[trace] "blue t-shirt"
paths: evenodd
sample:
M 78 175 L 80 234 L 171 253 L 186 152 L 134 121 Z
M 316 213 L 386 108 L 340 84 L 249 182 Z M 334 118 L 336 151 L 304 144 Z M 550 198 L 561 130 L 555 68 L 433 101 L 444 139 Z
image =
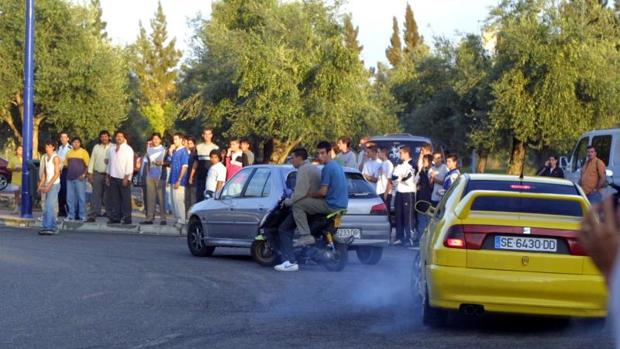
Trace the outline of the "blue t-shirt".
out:
M 321 175 L 321 186 L 328 186 L 327 193 L 325 199 L 329 207 L 333 209 L 346 209 L 348 206 L 348 186 L 344 171 L 340 164 L 336 161 L 330 161 L 323 167 Z
M 188 166 L 189 154 L 186 148 L 183 147 L 178 149 L 173 153 L 172 158 L 170 164 L 170 170 L 169 183 L 174 184 L 178 181 L 183 166 Z M 181 179 L 180 184 L 182 186 L 186 186 L 188 178 L 189 172 L 189 168 L 188 168 L 183 178 Z

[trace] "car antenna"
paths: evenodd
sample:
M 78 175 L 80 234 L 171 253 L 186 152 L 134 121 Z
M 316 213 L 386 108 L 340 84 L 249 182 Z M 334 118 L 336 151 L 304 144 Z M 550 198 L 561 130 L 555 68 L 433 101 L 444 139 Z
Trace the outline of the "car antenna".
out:
M 521 166 L 519 179 L 522 183 L 524 178 L 524 173 L 526 158 L 526 146 L 524 142 L 524 151 L 523 158 Z

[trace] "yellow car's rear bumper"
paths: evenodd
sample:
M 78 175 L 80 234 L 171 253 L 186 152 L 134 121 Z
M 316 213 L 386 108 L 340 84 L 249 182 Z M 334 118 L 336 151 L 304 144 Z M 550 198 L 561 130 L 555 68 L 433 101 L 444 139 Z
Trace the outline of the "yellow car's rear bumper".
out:
M 581 275 L 478 269 L 430 265 L 427 271 L 430 304 L 435 307 L 457 310 L 463 304 L 471 304 L 482 305 L 486 311 L 490 312 L 573 317 L 605 317 L 607 313 L 607 293 L 604 278 L 598 275 Z

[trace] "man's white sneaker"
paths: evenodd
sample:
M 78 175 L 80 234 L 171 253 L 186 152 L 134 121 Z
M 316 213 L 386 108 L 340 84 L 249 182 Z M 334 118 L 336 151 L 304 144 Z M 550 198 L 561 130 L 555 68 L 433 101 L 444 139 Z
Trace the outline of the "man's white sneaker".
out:
M 287 260 L 281 264 L 275 266 L 274 269 L 277 271 L 298 271 L 299 269 L 299 267 L 297 263 L 291 263 Z

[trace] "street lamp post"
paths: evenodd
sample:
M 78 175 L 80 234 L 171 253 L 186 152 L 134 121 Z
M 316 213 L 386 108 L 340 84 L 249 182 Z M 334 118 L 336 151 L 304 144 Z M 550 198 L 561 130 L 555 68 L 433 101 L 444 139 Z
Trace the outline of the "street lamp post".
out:
M 23 112 L 24 118 L 22 125 L 23 147 L 22 173 L 21 204 L 21 217 L 26 218 L 32 218 L 32 211 L 31 190 L 34 186 L 31 185 L 30 165 L 32 161 L 33 147 L 33 129 L 34 95 L 34 48 L 35 4 L 35 0 L 25 0 L 26 4 L 25 31 L 24 80 L 24 108 Z

